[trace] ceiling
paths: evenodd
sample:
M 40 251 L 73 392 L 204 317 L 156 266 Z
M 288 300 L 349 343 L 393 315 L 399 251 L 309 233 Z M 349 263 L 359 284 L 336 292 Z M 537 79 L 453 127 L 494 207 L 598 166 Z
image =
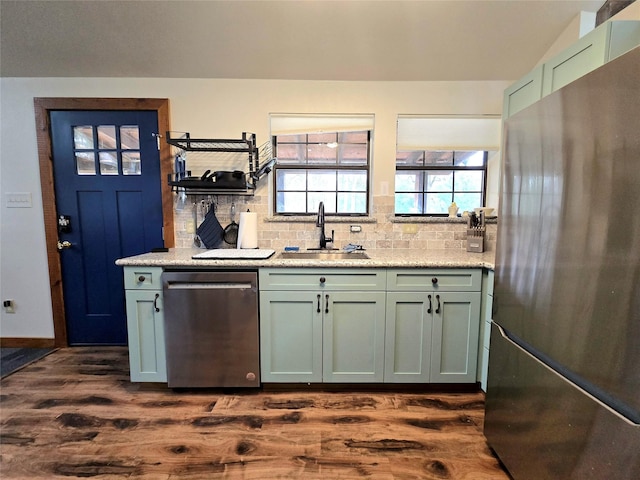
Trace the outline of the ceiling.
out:
M 385 1 L 299 0 L 295 1 L 133 0 L 0 0 L 0 77 L 132 77 L 406 81 L 513 80 L 519 78 L 537 64 L 550 47 L 581 10 L 596 12 L 605 0 L 441 0 Z

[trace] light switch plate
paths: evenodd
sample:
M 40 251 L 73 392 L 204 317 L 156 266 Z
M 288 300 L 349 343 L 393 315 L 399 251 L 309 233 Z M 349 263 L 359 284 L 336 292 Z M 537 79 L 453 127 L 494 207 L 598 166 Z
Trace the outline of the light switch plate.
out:
M 5 204 L 7 208 L 32 208 L 32 197 L 30 192 L 6 192 L 5 195 Z

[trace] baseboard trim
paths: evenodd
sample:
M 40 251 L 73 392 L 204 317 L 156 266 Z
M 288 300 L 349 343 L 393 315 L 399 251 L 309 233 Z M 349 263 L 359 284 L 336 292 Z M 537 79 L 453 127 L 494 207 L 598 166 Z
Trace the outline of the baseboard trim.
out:
M 9 348 L 55 348 L 55 339 L 39 338 L 0 338 L 0 347 Z

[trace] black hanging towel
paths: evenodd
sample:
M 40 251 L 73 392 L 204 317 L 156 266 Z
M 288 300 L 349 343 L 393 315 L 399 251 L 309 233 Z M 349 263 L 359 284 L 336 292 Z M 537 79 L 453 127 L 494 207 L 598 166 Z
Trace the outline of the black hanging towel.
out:
M 196 232 L 202 244 L 209 249 L 214 249 L 219 247 L 222 242 L 224 234 L 224 230 L 215 215 L 215 209 L 213 205 L 210 208 L 203 221 L 197 229 Z

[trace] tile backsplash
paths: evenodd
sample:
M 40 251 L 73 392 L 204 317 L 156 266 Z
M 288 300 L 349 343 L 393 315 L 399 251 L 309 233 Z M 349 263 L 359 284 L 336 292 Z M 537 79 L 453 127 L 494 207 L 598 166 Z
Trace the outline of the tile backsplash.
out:
M 447 249 L 466 250 L 466 223 L 462 219 L 394 217 L 394 196 L 377 196 L 372 199 L 372 211 L 369 217 L 326 217 L 325 233 L 329 235 L 334 230 L 334 246 L 340 248 L 349 243 L 358 244 L 367 249 Z M 248 209 L 258 214 L 258 244 L 260 248 L 269 248 L 280 250 L 287 246 L 298 246 L 302 249 L 318 246 L 319 228 L 315 226 L 315 216 L 270 216 L 266 185 L 252 196 L 213 195 L 209 197 L 216 206 L 216 216 L 223 228 L 231 222 L 230 216 L 231 204 L 235 202 L 236 222 L 239 222 L 239 213 Z M 183 204 L 174 194 L 174 222 L 176 247 L 192 247 L 196 226 L 203 219 L 199 210 L 196 219 L 194 203 L 209 199 L 202 196 L 188 196 Z M 485 250 L 490 251 L 495 249 L 497 221 L 488 221 L 485 243 Z M 351 225 L 362 227 L 360 232 L 351 232 Z

